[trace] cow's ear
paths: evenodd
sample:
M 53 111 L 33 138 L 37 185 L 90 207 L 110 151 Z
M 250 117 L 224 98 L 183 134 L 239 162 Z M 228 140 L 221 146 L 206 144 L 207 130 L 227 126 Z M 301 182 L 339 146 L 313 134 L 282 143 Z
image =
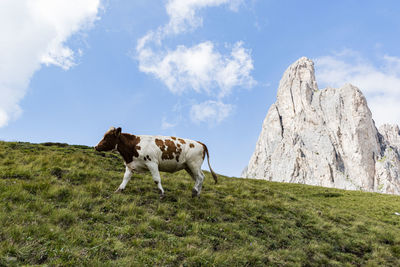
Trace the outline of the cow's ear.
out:
M 115 133 L 117 137 L 119 137 L 121 133 L 121 127 L 119 127 L 116 129 L 116 133 Z

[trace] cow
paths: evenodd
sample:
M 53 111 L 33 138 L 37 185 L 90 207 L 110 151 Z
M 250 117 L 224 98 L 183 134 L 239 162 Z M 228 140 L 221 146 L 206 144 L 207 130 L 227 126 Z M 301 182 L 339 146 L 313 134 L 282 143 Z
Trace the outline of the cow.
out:
M 96 151 L 118 151 L 122 157 L 126 168 L 122 182 L 115 192 L 120 192 L 124 190 L 133 173 L 141 173 L 149 171 L 160 193 L 161 199 L 164 195 L 164 190 L 161 184 L 161 179 L 159 171 L 169 172 L 172 173 L 180 170 L 185 169 L 195 182 L 192 192 L 192 197 L 198 196 L 201 192 L 204 179 L 204 175 L 201 169 L 205 156 L 207 156 L 208 166 L 216 184 L 217 182 L 217 176 L 211 167 L 209 159 L 209 153 L 206 145 L 198 141 L 194 141 L 175 137 L 142 135 L 136 135 L 125 133 L 121 133 L 121 128 L 111 127 L 104 135 L 103 139 L 94 147 Z

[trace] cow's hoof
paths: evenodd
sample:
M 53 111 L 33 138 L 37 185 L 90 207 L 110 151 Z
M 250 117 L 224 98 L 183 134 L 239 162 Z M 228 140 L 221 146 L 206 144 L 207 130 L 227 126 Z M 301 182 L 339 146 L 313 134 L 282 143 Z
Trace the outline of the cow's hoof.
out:
M 117 191 L 116 189 L 115 193 L 119 193 L 124 191 L 125 190 L 121 188 L 117 188 Z
M 192 196 L 193 198 L 198 196 L 198 191 L 197 190 L 193 188 L 192 191 Z
M 163 199 L 165 197 L 165 193 L 161 190 L 159 188 L 160 198 L 161 199 Z

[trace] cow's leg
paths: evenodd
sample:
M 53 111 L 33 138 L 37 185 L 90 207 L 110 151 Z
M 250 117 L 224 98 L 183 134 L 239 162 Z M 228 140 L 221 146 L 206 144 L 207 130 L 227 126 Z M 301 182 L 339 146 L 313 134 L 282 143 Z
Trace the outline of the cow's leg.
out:
M 201 169 L 199 169 L 196 176 L 196 180 L 194 188 L 194 190 L 192 190 L 192 197 L 198 196 L 200 193 L 202 189 L 202 187 L 204 180 L 205 177 Z M 195 189 L 198 192 L 194 192 Z
M 126 186 L 127 182 L 128 183 L 132 176 L 132 172 L 127 166 L 126 168 L 123 179 L 122 183 L 120 185 L 115 192 L 119 192 L 124 190 Z
M 202 189 L 202 185 L 204 180 L 204 175 L 201 169 L 201 164 L 190 164 L 187 171 L 195 181 L 195 184 L 192 190 L 192 197 L 195 197 L 199 195 Z
M 147 166 L 149 170 L 151 173 L 152 177 L 158 188 L 160 192 L 160 196 L 163 197 L 164 195 L 164 189 L 162 187 L 161 182 L 161 178 L 159 173 L 158 166 L 157 164 L 148 164 Z
M 185 169 L 186 171 L 195 182 L 196 180 L 196 178 L 192 171 L 189 167 L 186 167 Z

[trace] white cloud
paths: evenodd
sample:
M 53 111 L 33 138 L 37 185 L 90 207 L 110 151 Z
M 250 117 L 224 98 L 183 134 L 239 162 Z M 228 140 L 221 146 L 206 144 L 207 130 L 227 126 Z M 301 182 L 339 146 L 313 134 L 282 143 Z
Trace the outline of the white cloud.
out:
M 226 118 L 231 114 L 233 110 L 233 106 L 230 104 L 225 104 L 219 101 L 208 100 L 199 104 L 193 105 L 190 112 L 191 120 L 196 123 L 202 122 L 206 122 L 212 124 L 219 123 Z
M 43 65 L 55 65 L 67 70 L 74 65 L 75 52 L 64 44 L 72 34 L 90 27 L 96 19 L 100 4 L 100 0 L 37 0 L 33 1 L 25 0 L 1 0 L 0 5 L 0 32 L 1 36 L 0 47 L 0 127 L 7 125 L 8 121 L 16 118 L 22 113 L 18 102 L 24 97 L 32 75 Z
M 164 34 L 177 34 L 189 30 L 193 29 L 202 25 L 202 18 L 196 14 L 199 9 L 207 7 L 218 6 L 224 4 L 228 4 L 231 10 L 237 11 L 238 8 L 242 1 L 243 0 L 171 0 L 167 3 L 166 8 L 167 14 L 169 15 L 170 19 L 169 23 L 163 28 Z
M 198 27 L 202 26 L 203 18 L 197 14 L 199 10 L 208 7 L 219 6 L 224 4 L 229 6 L 232 11 L 237 11 L 243 0 L 169 0 L 166 5 L 166 11 L 169 17 L 169 22 L 165 25 L 160 26 L 156 31 L 149 31 L 146 35 L 139 39 L 137 46 L 137 51 L 144 49 L 150 42 L 161 46 L 162 41 L 165 37 L 180 34 L 197 28 Z
M 177 125 L 176 121 L 175 123 L 168 122 L 166 118 L 167 117 L 163 117 L 162 119 L 161 128 L 163 130 L 165 130 L 173 128 Z
M 316 66 L 316 76 L 319 83 L 325 86 L 339 87 L 346 83 L 350 83 L 356 86 L 365 94 L 375 122 L 379 125 L 386 123 L 393 123 L 400 124 L 400 58 L 386 55 L 380 58 L 380 66 L 375 65 L 355 52 L 350 50 L 346 50 L 332 56 L 326 56 L 320 57 L 315 60 Z
M 199 93 L 203 91 L 210 94 L 212 88 L 219 88 L 218 96 L 223 97 L 229 94 L 234 86 L 240 86 L 250 87 L 255 83 L 250 73 L 253 68 L 252 60 L 248 51 L 242 47 L 241 41 L 235 44 L 230 55 L 223 55 L 216 50 L 212 42 L 208 41 L 194 46 L 190 48 L 183 46 L 178 46 L 176 50 L 157 54 L 151 51 L 145 51 L 143 50 L 139 52 L 140 70 L 144 72 L 152 74 L 165 83 L 171 92 L 176 93 L 181 93 L 186 90 L 192 89 Z
M 247 87 L 251 87 L 256 83 L 250 74 L 254 67 L 250 50 L 243 47 L 243 42 L 240 41 L 230 47 L 230 53 L 224 54 L 219 51 L 214 43 L 210 41 L 206 41 L 190 47 L 181 44 L 174 49 L 169 49 L 163 46 L 163 41 L 165 38 L 191 31 L 202 25 L 202 17 L 198 15 L 198 11 L 203 8 L 224 5 L 228 5 L 231 10 L 236 11 L 242 2 L 242 0 L 169 0 L 166 5 L 166 11 L 169 17 L 169 21 L 166 25 L 161 26 L 155 31 L 150 31 L 138 41 L 136 49 L 139 63 L 139 69 L 143 72 L 154 75 L 158 79 L 164 83 L 172 93 L 180 94 L 186 91 L 192 90 L 198 93 L 203 93 L 220 99 L 230 94 L 234 87 L 240 86 Z

